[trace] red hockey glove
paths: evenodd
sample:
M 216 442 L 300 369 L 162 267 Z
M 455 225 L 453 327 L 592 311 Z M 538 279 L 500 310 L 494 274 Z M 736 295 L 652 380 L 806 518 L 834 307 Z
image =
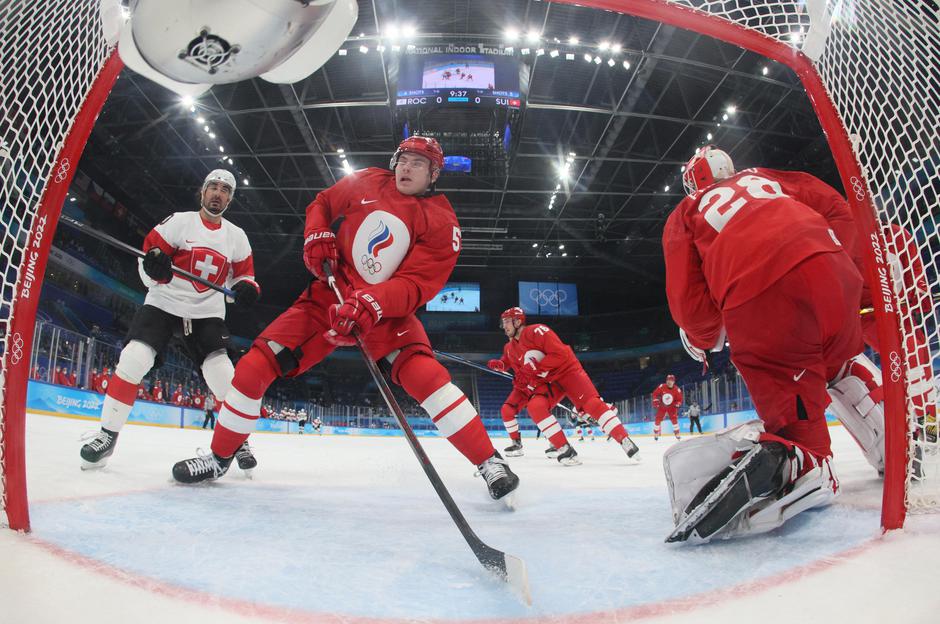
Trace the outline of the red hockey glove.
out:
M 487 367 L 492 370 L 499 372 L 505 372 L 506 370 L 505 363 L 500 359 L 490 359 L 487 363 Z
M 312 274 L 318 278 L 323 278 L 323 262 L 328 260 L 331 270 L 335 273 L 338 260 L 338 251 L 336 244 L 335 234 L 327 228 L 314 228 L 307 235 L 304 242 L 303 256 L 305 265 Z
M 382 309 L 377 300 L 370 294 L 361 290 L 357 290 L 347 297 L 343 304 L 330 306 L 330 314 L 331 328 L 322 334 L 328 342 L 337 346 L 351 346 L 357 344 L 352 332 L 356 331 L 361 335 L 367 334 L 382 317 Z

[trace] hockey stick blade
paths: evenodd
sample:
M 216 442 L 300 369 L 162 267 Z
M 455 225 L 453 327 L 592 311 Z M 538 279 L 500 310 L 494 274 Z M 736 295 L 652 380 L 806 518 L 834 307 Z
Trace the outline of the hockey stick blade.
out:
M 521 559 L 498 550 L 485 544 L 477 538 L 475 543 L 471 545 L 474 553 L 485 568 L 507 583 L 527 605 L 531 606 L 532 601 L 525 562 Z

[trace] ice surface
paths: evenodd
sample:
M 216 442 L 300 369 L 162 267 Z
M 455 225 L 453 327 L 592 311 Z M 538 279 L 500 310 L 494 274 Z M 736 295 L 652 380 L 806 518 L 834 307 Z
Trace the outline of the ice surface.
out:
M 403 438 L 256 434 L 251 439 L 260 464 L 249 481 L 235 466 L 217 483 L 187 488 L 170 482 L 170 465 L 209 444 L 209 432 L 126 426 L 108 466 L 100 471 L 79 471 L 79 435 L 96 424 L 33 414 L 28 418 L 28 464 L 33 534 L 0 533 L 0 622 L 102 622 L 101 613 L 84 614 L 79 605 L 116 598 L 113 621 L 292 621 L 553 619 L 559 622 L 623 622 L 645 617 L 675 621 L 719 621 L 757 610 L 762 621 L 792 621 L 795 612 L 810 618 L 855 610 L 855 621 L 935 622 L 940 610 L 934 583 L 940 552 L 940 515 L 913 517 L 903 533 L 882 539 L 879 528 L 880 481 L 841 427 L 832 429 L 843 496 L 830 508 L 805 513 L 769 535 L 699 546 L 663 544 L 672 524 L 660 457 L 673 440 L 637 439 L 645 461 L 630 466 L 620 446 L 602 441 L 577 443 L 582 466 L 564 467 L 543 456 L 545 442 L 525 439 L 526 456 L 510 460 L 521 481 L 514 513 L 489 500 L 484 483 L 445 440 L 421 440 L 474 531 L 488 544 L 526 560 L 534 602 L 531 609 L 479 565 L 441 505 Z

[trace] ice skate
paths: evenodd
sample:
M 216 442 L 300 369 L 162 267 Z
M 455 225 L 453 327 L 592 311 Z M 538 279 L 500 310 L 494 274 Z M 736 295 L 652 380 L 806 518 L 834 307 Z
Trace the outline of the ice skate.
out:
M 725 468 L 703 486 L 686 508 L 684 517 L 665 541 L 676 542 L 690 540 L 700 542 L 708 541 L 711 537 L 729 525 L 744 512 L 758 503 L 780 492 L 788 482 L 790 463 L 787 448 L 778 442 L 764 442 L 755 445 L 752 449 Z
M 548 458 L 554 458 L 558 455 L 558 450 L 553 446 L 551 446 L 545 450 L 545 456 Z
M 513 440 L 511 445 L 505 448 L 504 452 L 507 457 L 514 457 L 523 456 L 524 454 L 523 448 L 521 440 Z
M 556 458 L 559 463 L 566 466 L 571 466 L 580 465 L 581 461 L 577 457 L 578 454 L 570 444 L 567 444 L 558 449 L 558 453 Z
M 81 470 L 88 470 L 97 469 L 103 467 L 107 464 L 108 459 L 114 450 L 119 432 L 113 432 L 106 429 L 101 429 L 90 441 L 82 446 L 80 450 L 80 455 L 82 459 Z
M 235 456 L 239 468 L 247 473 L 245 475 L 250 477 L 252 471 L 257 465 L 257 460 L 253 454 L 247 440 L 235 451 Z
M 174 479 L 178 482 L 188 484 L 194 484 L 209 480 L 214 480 L 224 475 L 227 471 L 234 457 L 223 458 L 211 452 L 204 454 L 197 454 L 197 457 L 177 462 L 173 467 L 172 471 Z
M 518 487 L 519 479 L 511 470 L 508 465 L 498 452 L 494 452 L 494 455 L 478 466 L 478 474 L 484 478 L 491 497 L 495 500 L 502 500 L 510 509 L 513 505 L 511 497 L 506 498 Z
M 639 461 L 639 457 L 637 455 L 639 448 L 638 447 L 629 436 L 626 436 L 621 443 L 622 448 L 623 448 L 627 455 L 627 457 Z

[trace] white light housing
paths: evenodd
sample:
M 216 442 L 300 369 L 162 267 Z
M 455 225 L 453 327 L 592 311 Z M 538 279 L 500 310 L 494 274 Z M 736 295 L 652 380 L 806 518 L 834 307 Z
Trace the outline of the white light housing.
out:
M 549 54 L 550 57 L 553 58 L 557 58 L 559 55 L 559 51 L 557 50 L 552 50 Z
M 218 148 L 220 152 L 224 153 L 225 150 L 223 145 L 222 147 L 221 144 Z
M 504 33 L 504 37 L 507 41 L 512 42 L 516 41 L 519 36 L 519 32 L 515 29 L 507 29 Z
M 540 48 L 536 50 L 536 56 L 540 56 L 544 55 L 544 49 Z
M 532 246 L 532 248 L 536 248 L 538 245 L 537 243 L 533 243 Z
M 558 247 L 559 250 L 561 250 L 565 249 L 565 245 L 564 244 L 560 244 Z
M 402 27 L 401 31 L 406 38 L 413 38 L 417 33 L 417 27 L 413 24 L 407 24 Z
M 565 59 L 568 61 L 573 61 L 575 58 L 575 54 L 571 53 L 566 53 L 565 55 Z
M 602 61 L 602 60 L 599 56 L 595 56 L 593 60 L 594 63 L 599 65 Z
M 606 51 L 610 49 L 611 45 L 608 41 L 604 41 L 599 44 L 598 48 L 602 51 Z
M 761 71 L 762 75 L 768 75 L 769 71 L 769 68 L 765 66 L 764 66 Z
M 583 58 L 586 62 L 590 62 L 593 60 L 591 55 L 587 53 L 585 53 Z
M 367 46 L 364 45 L 359 47 L 359 51 L 364 54 L 368 53 L 369 49 Z
M 611 68 L 612 67 L 615 65 L 615 60 L 611 58 L 611 59 L 608 60 L 608 64 Z
M 530 53 L 530 49 L 528 48 L 523 48 L 519 51 L 524 55 L 528 55 Z
M 713 135 L 712 133 L 708 133 L 707 136 L 707 140 L 711 141 L 713 139 Z
M 577 45 L 580 43 L 579 38 L 575 36 L 571 36 L 568 40 L 569 45 Z
M 338 51 L 338 55 L 341 56 L 346 56 L 347 54 L 347 50 L 345 49 L 339 49 Z
M 200 124 L 205 124 L 206 121 L 204 117 L 201 116 L 197 118 L 197 122 Z
M 625 59 L 622 64 L 624 69 L 627 70 L 629 70 L 631 66 L 631 65 L 628 60 L 627 62 Z
M 533 43 L 540 41 L 540 36 L 538 32 L 534 30 L 531 30 L 527 33 L 526 38 L 528 42 Z
M 249 184 L 249 180 L 246 178 L 244 178 L 242 182 L 243 182 L 243 185 L 248 186 Z
M 616 44 L 613 44 L 611 47 L 612 52 L 616 54 L 621 52 L 622 51 L 622 47 L 620 43 Z

